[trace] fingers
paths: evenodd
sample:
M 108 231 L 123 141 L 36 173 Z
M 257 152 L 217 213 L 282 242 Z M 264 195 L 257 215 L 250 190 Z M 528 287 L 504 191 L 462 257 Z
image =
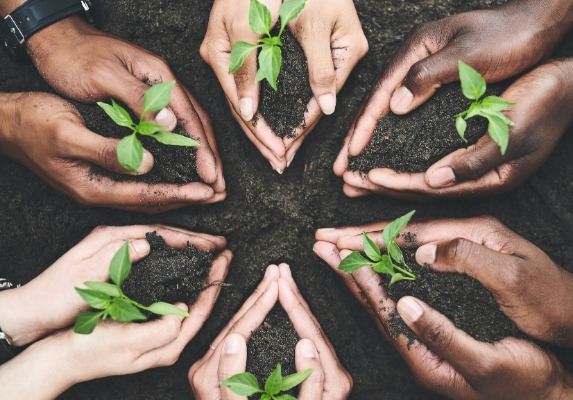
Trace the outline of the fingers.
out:
M 245 372 L 247 360 L 247 346 L 244 338 L 238 334 L 231 333 L 224 340 L 219 362 L 218 377 L 220 382 L 240 373 Z M 246 397 L 240 396 L 236 394 L 231 390 L 225 387 L 221 387 L 222 400 L 246 400 Z
M 298 373 L 312 368 L 312 372 L 310 375 L 300 386 L 298 398 L 300 400 L 314 400 L 323 398 L 324 377 L 324 373 L 318 352 L 313 342 L 309 339 L 302 339 L 297 344 L 295 351 L 295 364 Z
M 464 377 L 471 379 L 477 373 L 486 369 L 483 363 L 495 356 L 496 352 L 492 345 L 476 341 L 464 332 L 458 329 L 444 316 L 431 308 L 423 302 L 412 297 L 404 297 L 398 302 L 397 307 L 398 312 L 404 321 L 427 347 L 438 356 L 449 363 Z
M 226 239 L 221 236 L 216 236 L 200 233 L 191 232 L 183 229 L 159 225 L 155 225 L 150 227 L 151 230 L 156 231 L 158 235 L 162 236 L 168 246 L 183 250 L 190 244 L 196 246 L 199 250 L 213 252 L 223 249 L 226 245 Z

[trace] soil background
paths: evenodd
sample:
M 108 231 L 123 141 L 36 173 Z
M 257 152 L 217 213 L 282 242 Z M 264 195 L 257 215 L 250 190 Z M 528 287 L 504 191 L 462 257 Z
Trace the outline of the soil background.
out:
M 201 208 L 188 208 L 156 216 L 82 207 L 58 193 L 24 167 L 0 157 L 0 255 L 0 274 L 27 283 L 99 225 L 125 225 L 139 223 L 163 223 L 226 236 L 235 255 L 227 281 L 233 286 L 224 288 L 211 318 L 173 366 L 128 376 L 102 379 L 77 385 L 62 395 L 62 399 L 108 400 L 119 399 L 193 399 L 187 380 L 187 372 L 192 363 L 206 352 L 209 344 L 257 285 L 267 264 L 288 261 L 303 294 L 334 345 L 341 360 L 354 377 L 353 399 L 421 400 L 442 398 L 416 387 L 406 366 L 378 332 L 368 316 L 332 272 L 312 251 L 316 228 L 356 224 L 395 218 L 416 207 L 418 217 L 466 217 L 488 213 L 498 217 L 511 228 L 539 246 L 564 267 L 573 267 L 573 166 L 569 157 L 573 152 L 573 136 L 567 133 L 546 164 L 520 188 L 505 196 L 468 200 L 442 201 L 421 205 L 381 198 L 347 199 L 342 193 L 340 180 L 332 174 L 332 165 L 360 103 L 378 78 L 392 51 L 413 25 L 470 9 L 488 7 L 496 2 L 488 0 L 359 0 L 355 3 L 370 44 L 370 52 L 357 67 L 340 94 L 336 114 L 323 119 L 302 146 L 289 169 L 280 177 L 248 140 L 231 116 L 222 91 L 212 71 L 200 58 L 198 50 L 206 29 L 211 2 L 192 0 L 94 0 L 98 25 L 102 29 L 131 41 L 165 57 L 179 77 L 193 92 L 212 117 L 225 168 L 229 198 L 223 203 Z M 5 57 L 0 57 L 0 91 L 50 90 L 33 67 L 15 65 Z

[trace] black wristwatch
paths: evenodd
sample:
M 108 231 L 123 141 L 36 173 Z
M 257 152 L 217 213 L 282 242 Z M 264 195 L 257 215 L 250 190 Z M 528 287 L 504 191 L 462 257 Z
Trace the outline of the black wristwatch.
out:
M 15 357 L 20 351 L 20 350 L 12 345 L 10 337 L 3 332 L 0 326 L 0 365 Z M 0 291 L 2 291 L 19 287 L 21 285 L 3 278 L 0 278 Z
M 28 60 L 28 57 L 24 47 L 25 41 L 35 33 L 48 26 L 65 18 L 76 14 L 81 15 L 89 22 L 93 23 L 91 12 L 92 5 L 90 0 L 28 0 L 4 18 L 0 23 L 0 35 L 5 51 L 15 60 L 21 62 Z

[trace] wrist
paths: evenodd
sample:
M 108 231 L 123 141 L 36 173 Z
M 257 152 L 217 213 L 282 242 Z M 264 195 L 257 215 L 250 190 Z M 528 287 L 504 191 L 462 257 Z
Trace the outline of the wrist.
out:
M 547 0 L 541 2 L 537 0 L 530 0 L 527 8 L 525 11 L 526 19 L 535 21 L 536 25 L 540 27 L 539 30 L 554 37 L 556 43 L 560 41 L 573 27 L 573 0 Z M 517 6 L 520 2 L 515 2 Z
M 34 304 L 34 302 L 29 300 L 30 297 L 26 295 L 25 287 L 21 287 L 14 289 L 0 292 L 0 327 L 5 334 L 10 337 L 11 343 L 14 347 L 19 347 L 27 345 L 33 342 L 43 335 L 43 331 L 37 329 L 39 324 L 37 316 L 32 315 L 34 310 L 39 309 L 38 304 Z
M 2 18 L 9 14 L 14 10 L 24 3 L 27 0 L 4 0 L 0 1 L 0 15 Z
M 78 36 L 82 36 L 95 30 L 85 19 L 78 15 L 73 15 L 44 28 L 30 37 L 26 42 L 26 47 L 30 55 L 33 60 L 38 57 L 50 53 L 54 47 L 61 47 L 62 43 L 71 39 L 75 41 Z

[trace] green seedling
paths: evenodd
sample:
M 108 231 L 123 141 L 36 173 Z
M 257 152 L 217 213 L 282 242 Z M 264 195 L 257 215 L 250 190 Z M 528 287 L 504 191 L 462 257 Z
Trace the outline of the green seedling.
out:
M 91 334 L 96 327 L 99 320 L 103 320 L 109 317 L 113 320 L 123 322 L 142 321 L 148 318 L 141 313 L 140 309 L 159 315 L 174 315 L 186 317 L 188 313 L 171 304 L 160 302 L 155 303 L 147 307 L 136 302 L 127 297 L 121 290 L 120 285 L 129 275 L 132 266 L 129 254 L 129 242 L 125 242 L 113 258 L 108 272 L 113 283 L 84 281 L 84 285 L 89 289 L 75 288 L 78 293 L 88 305 L 97 311 L 80 312 L 75 322 L 74 331 L 80 334 Z
M 466 120 L 475 116 L 480 116 L 488 119 L 488 131 L 491 138 L 499 147 L 502 155 L 505 155 L 509 140 L 509 126 L 513 126 L 513 122 L 500 112 L 516 104 L 496 96 L 488 96 L 483 99 L 486 89 L 486 81 L 477 71 L 462 61 L 458 59 L 459 74 L 461 83 L 462 91 L 465 97 L 473 101 L 468 109 L 454 116 L 456 119 L 456 129 L 461 138 L 466 142 L 465 133 L 467 126 Z
M 385 227 L 382 234 L 382 239 L 386 246 L 386 253 L 382 254 L 381 249 L 363 231 L 363 245 L 366 258 L 359 251 L 354 251 L 341 261 L 338 268 L 343 271 L 349 273 L 355 272 L 361 268 L 368 266 L 372 267 L 377 273 L 389 275 L 391 277 L 390 284 L 391 285 L 398 281 L 407 280 L 413 281 L 417 278 L 409 269 L 405 262 L 402 251 L 395 241 L 399 234 L 406 226 L 415 212 L 415 210 L 407 214 L 394 220 Z
M 143 156 L 143 146 L 137 134 L 151 137 L 161 143 L 168 145 L 195 147 L 200 144 L 196 141 L 187 137 L 167 131 L 167 127 L 147 121 L 142 120 L 149 113 L 160 111 L 169 104 L 175 81 L 161 83 L 151 86 L 144 95 L 144 108 L 137 124 L 134 123 L 129 113 L 112 99 L 111 105 L 101 102 L 97 103 L 117 125 L 132 129 L 132 134 L 121 139 L 117 146 L 117 158 L 122 167 L 131 172 L 137 172 L 141 164 Z
M 220 382 L 221 385 L 228 388 L 240 396 L 251 396 L 255 394 L 261 394 L 260 400 L 296 400 L 296 398 L 287 394 L 279 394 L 297 386 L 310 376 L 313 371 L 312 368 L 282 378 L 281 364 L 278 363 L 276 369 L 270 374 L 265 383 L 264 389 L 260 388 L 257 378 L 252 374 L 248 372 L 237 374 L 225 380 Z
M 257 83 L 266 79 L 270 86 L 277 92 L 277 81 L 282 63 L 282 46 L 281 37 L 287 24 L 298 17 L 305 5 L 306 0 L 287 0 L 279 8 L 280 26 L 279 34 L 273 37 L 270 32 L 272 28 L 272 17 L 268 8 L 257 0 L 250 0 L 249 20 L 249 24 L 252 30 L 256 33 L 264 36 L 255 44 L 242 41 L 237 42 L 232 48 L 231 53 L 229 72 L 231 74 L 238 70 L 244 63 L 251 51 L 261 48 L 258 58 L 259 68 L 255 78 Z

